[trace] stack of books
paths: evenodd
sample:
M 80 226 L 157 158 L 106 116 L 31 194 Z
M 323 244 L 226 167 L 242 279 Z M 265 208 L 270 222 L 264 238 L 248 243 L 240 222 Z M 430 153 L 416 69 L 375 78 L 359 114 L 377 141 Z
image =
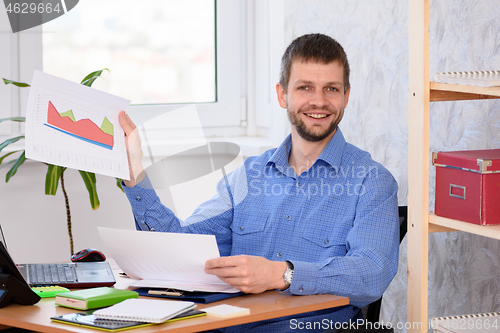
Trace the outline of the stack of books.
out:
M 106 287 L 101 287 L 67 292 L 56 295 L 56 305 L 83 310 L 100 308 L 101 309 L 52 317 L 51 321 L 102 329 L 108 331 L 113 331 L 155 324 L 206 315 L 205 311 L 199 311 L 195 309 L 196 305 L 192 302 L 162 300 L 138 299 L 138 293 L 134 291 L 122 290 Z

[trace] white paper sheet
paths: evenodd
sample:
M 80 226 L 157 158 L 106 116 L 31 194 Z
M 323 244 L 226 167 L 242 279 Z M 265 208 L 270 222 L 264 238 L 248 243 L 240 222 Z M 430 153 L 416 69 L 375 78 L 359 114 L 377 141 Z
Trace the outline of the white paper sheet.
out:
M 118 116 L 120 111 L 127 111 L 130 101 L 83 85 L 56 77 L 36 70 L 31 85 L 26 114 L 26 157 L 32 159 L 52 164 L 129 180 L 129 168 L 123 131 L 119 123 Z M 49 114 L 54 115 L 50 119 Z
M 165 288 L 171 288 L 190 291 L 224 292 L 231 293 L 240 292 L 213 275 L 205 274 L 204 269 L 206 260 L 220 257 L 215 236 L 209 235 L 187 234 L 126 230 L 97 227 L 100 235 L 108 250 L 109 254 L 123 271 L 132 278 L 140 280 L 135 286 L 140 287 Z

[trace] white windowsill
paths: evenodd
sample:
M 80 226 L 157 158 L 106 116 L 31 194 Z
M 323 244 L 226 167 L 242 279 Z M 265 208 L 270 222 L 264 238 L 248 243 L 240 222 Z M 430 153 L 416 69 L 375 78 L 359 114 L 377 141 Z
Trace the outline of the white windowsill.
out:
M 241 148 L 241 153 L 244 158 L 251 156 L 260 155 L 269 149 L 274 148 L 271 143 L 271 138 L 259 137 L 240 136 L 238 137 L 214 137 L 204 139 L 208 142 L 228 142 L 237 144 Z M 160 159 L 164 157 L 172 155 L 172 151 L 187 150 L 193 148 L 193 146 L 200 142 L 200 139 L 182 138 L 184 139 L 170 139 L 150 140 L 149 143 L 155 152 L 160 152 L 159 156 L 155 156 L 155 159 Z M 24 142 L 22 139 L 21 142 L 17 142 L 4 148 L 0 154 L 0 155 L 17 150 L 24 149 Z
M 189 138 L 181 139 L 170 139 L 150 140 L 149 145 L 155 153 L 155 160 L 170 156 L 180 151 L 185 151 L 201 145 L 199 141 L 214 142 L 227 142 L 237 144 L 241 150 L 241 155 L 245 158 L 252 156 L 260 155 L 269 149 L 274 148 L 271 144 L 271 139 L 262 137 L 256 137 L 240 136 L 238 137 L 211 137 L 204 139 Z

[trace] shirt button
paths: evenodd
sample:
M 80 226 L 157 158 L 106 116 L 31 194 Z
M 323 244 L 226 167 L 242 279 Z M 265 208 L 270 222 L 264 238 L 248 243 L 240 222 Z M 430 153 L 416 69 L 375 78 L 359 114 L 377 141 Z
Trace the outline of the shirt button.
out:
M 279 252 L 277 254 L 278 259 L 279 258 L 283 255 Z
M 299 182 L 297 182 L 296 185 L 298 187 L 300 187 L 302 184 Z
M 299 291 L 301 294 L 303 292 L 303 288 L 300 288 Z
M 288 214 L 286 217 L 287 220 L 290 220 L 291 218 L 290 214 L 289 216 Z
M 243 226 L 241 226 L 240 229 L 242 231 L 246 228 Z
M 139 196 L 138 195 L 135 199 L 137 200 L 135 201 L 141 201 L 141 197 Z
M 327 240 L 326 238 L 324 241 L 325 244 L 328 244 L 329 242 L 328 238 Z
M 151 228 L 150 231 L 155 231 L 155 228 Z

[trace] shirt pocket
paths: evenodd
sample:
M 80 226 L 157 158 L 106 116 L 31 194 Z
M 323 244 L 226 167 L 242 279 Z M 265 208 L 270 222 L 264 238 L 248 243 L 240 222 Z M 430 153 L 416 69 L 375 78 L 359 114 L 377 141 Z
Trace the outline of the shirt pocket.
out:
M 270 237 L 268 227 L 268 221 L 269 215 L 259 214 L 252 214 L 241 219 L 235 219 L 231 226 L 232 234 L 232 240 L 231 255 L 240 255 L 242 254 L 260 256 L 265 256 L 268 250 L 268 245 L 270 242 Z
M 263 214 L 249 217 L 245 219 L 237 219 L 233 220 L 239 222 L 233 222 L 230 227 L 233 233 L 239 236 L 243 236 L 255 234 L 260 233 L 264 231 L 270 214 Z
M 342 236 L 342 232 L 339 230 L 334 230 L 322 228 L 308 228 L 303 231 L 302 239 L 305 240 L 305 244 L 308 244 L 311 254 L 315 253 L 316 257 L 320 257 L 324 256 L 328 257 L 335 256 L 345 256 L 347 251 L 346 250 L 346 242 L 345 237 Z

